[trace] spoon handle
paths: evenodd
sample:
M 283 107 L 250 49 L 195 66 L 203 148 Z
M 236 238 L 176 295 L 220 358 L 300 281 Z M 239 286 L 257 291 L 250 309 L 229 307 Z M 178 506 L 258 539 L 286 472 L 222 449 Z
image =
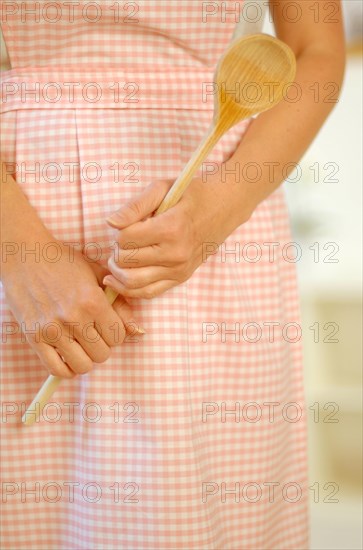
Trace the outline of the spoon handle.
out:
M 182 195 L 190 183 L 195 173 L 223 133 L 215 126 L 211 125 L 204 138 L 180 174 L 171 187 L 156 211 L 154 215 L 162 213 L 173 206 L 177 204 Z M 24 425 L 29 426 L 36 422 L 38 422 L 43 409 L 61 382 L 62 378 L 50 374 L 21 418 Z M 119 294 L 110 287 L 105 287 L 105 293 L 108 301 L 111 305 Z
M 186 189 L 190 183 L 195 173 L 221 136 L 221 132 L 217 130 L 219 127 L 211 126 L 204 138 L 180 174 L 171 187 L 156 211 L 155 215 L 162 213 L 176 204 L 177 204 Z
M 62 377 L 57 377 L 53 375 L 49 375 L 47 379 L 42 386 L 21 418 L 24 425 L 29 426 L 36 422 L 38 422 L 44 407 L 48 402 L 54 392 L 62 381 Z

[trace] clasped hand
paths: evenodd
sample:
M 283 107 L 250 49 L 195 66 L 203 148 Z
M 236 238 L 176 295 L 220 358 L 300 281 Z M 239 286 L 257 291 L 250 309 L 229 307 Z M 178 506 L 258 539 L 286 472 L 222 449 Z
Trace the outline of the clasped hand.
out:
M 161 214 L 153 216 L 173 183 L 169 180 L 152 182 L 136 197 L 127 202 L 106 221 L 113 227 L 119 229 L 117 240 L 117 248 L 108 261 L 109 274 L 103 279 L 103 283 L 125 297 L 151 299 L 189 279 L 202 262 L 207 260 L 208 255 L 217 251 L 218 247 L 239 224 L 247 220 L 250 214 L 240 206 L 237 213 L 236 197 L 230 188 L 227 193 L 226 184 L 216 180 L 204 182 L 197 176 L 191 182 L 178 203 Z

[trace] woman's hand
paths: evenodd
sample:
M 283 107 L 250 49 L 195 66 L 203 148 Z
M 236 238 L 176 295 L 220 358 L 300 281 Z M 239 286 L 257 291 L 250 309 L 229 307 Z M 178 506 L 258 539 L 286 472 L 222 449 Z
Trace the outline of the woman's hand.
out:
M 21 260 L 12 259 L 11 269 L 7 268 L 3 277 L 3 282 L 6 298 L 10 307 L 29 343 L 49 373 L 60 377 L 71 378 L 77 374 L 84 374 L 91 370 L 94 363 L 102 363 L 110 357 L 111 347 L 123 342 L 127 331 L 136 332 L 130 306 L 122 297 L 118 297 L 113 306 L 109 304 L 98 280 L 104 277 L 106 270 L 85 260 L 81 253 L 51 239 L 61 253 L 56 263 L 47 261 L 40 254 L 40 261 L 32 261 L 31 256 Z
M 243 207 L 236 204 L 235 187 L 230 183 L 221 183 L 219 178 L 209 179 L 204 183 L 201 178 L 194 178 L 177 204 L 163 213 L 150 218 L 160 204 L 172 185 L 172 181 L 157 181 L 152 183 L 138 196 L 126 203 L 106 221 L 120 231 L 117 238 L 119 249 L 109 259 L 108 266 L 112 275 L 107 275 L 102 282 L 126 297 L 150 299 L 187 280 L 209 255 L 216 252 L 218 247 L 240 224 L 249 219 L 253 208 L 245 201 Z M 225 185 L 230 186 L 227 193 Z

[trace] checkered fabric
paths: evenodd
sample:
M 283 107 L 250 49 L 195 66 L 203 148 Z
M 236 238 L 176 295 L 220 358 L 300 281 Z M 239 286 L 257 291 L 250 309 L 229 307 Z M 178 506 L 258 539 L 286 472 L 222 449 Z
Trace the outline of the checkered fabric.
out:
M 295 269 L 285 246 L 292 241 L 283 191 L 279 189 L 259 205 L 248 222 L 238 227 L 188 281 L 151 300 L 131 299 L 134 317 L 148 333 L 131 338 L 113 349 L 110 359 L 86 375 L 63 381 L 38 422 L 28 429 L 21 424 L 21 416 L 48 375 L 19 330 L 11 335 L 3 332 L 1 377 L 2 417 L 2 549 L 7 550 L 177 550 L 307 549 L 308 541 L 306 434 L 299 311 Z M 229 42 L 244 3 L 240 1 L 165 0 L 42 2 L 1 2 L 1 24 L 12 68 L 2 73 L 2 159 L 13 166 L 14 176 L 54 237 L 95 254 L 100 253 L 105 266 L 117 233 L 104 219 L 153 180 L 177 177 L 205 134 L 213 118 L 214 96 L 210 92 L 216 63 Z M 250 123 L 246 120 L 227 132 L 209 155 L 208 162 L 222 164 L 235 151 Z M 2 323 L 15 323 L 1 287 Z

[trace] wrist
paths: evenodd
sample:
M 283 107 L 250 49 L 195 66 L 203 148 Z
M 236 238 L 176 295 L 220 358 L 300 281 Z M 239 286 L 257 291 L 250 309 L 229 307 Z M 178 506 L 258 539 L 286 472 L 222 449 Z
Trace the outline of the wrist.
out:
M 42 262 L 54 262 L 54 260 L 61 250 L 62 243 L 53 237 L 50 232 L 41 230 L 35 234 L 24 236 L 20 236 L 19 232 L 15 235 L 7 235 L 7 240 L 3 240 L 1 244 L 1 280 L 11 277 L 17 272 L 24 272 L 24 268 L 29 268 L 34 269 L 34 267 Z
M 33 263 L 38 263 L 41 259 L 44 248 L 49 242 L 56 241 L 50 232 L 39 217 L 34 207 L 32 206 L 21 188 L 13 177 L 5 171 L 6 178 L 1 177 L 1 276 L 5 275 L 26 262 Z M 0 160 L 1 167 L 3 175 L 4 163 Z

